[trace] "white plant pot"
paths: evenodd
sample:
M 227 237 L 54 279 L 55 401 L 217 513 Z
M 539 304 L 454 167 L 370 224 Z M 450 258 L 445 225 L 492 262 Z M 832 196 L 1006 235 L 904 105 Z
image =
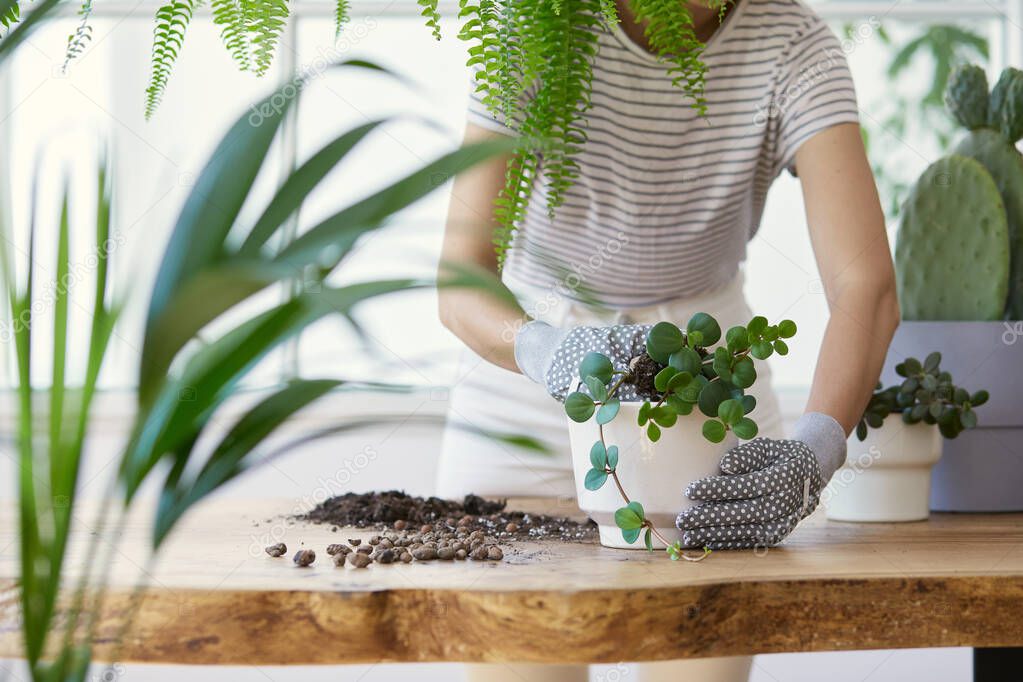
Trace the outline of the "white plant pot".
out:
M 672 542 L 681 538 L 681 533 L 674 525 L 679 512 L 694 505 L 684 494 L 685 487 L 694 480 L 719 473 L 720 457 L 738 442 L 730 430 L 722 443 L 712 444 L 702 436 L 702 425 L 706 418 L 698 413 L 679 418 L 675 426 L 663 429 L 659 442 L 651 443 L 637 423 L 640 402 L 621 403 L 620 412 L 613 421 L 603 427 L 607 446 L 615 445 L 619 447 L 618 477 L 629 499 L 642 503 L 646 516 L 663 536 Z M 584 482 L 586 473 L 592 468 L 589 457 L 591 447 L 599 438 L 598 423 L 592 418 L 583 424 L 569 420 L 569 432 L 579 507 L 598 525 L 601 544 L 607 547 L 645 549 L 643 534 L 633 543 L 626 543 L 614 520 L 614 512 L 626 504 L 612 478 L 608 479 L 602 488 L 596 491 L 585 489 Z M 664 547 L 655 537 L 654 546 Z
M 854 434 L 849 438 L 846 464 L 836 472 L 823 495 L 828 519 L 857 522 L 904 522 L 928 519 L 932 468 L 940 459 L 943 441 L 938 427 L 922 423 L 906 425 L 899 414 L 888 416 L 880 428 L 869 428 L 866 440 L 860 441 Z

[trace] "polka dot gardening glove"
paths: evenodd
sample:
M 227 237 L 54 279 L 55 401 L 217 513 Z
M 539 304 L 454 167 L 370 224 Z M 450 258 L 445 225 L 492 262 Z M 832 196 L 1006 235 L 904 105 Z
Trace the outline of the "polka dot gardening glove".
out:
M 689 547 L 706 547 L 716 550 L 774 546 L 786 538 L 801 520 L 813 512 L 819 502 L 821 492 L 835 471 L 844 463 L 846 452 L 846 433 L 832 417 L 819 413 L 808 413 L 797 422 L 793 440 L 757 439 L 734 447 L 721 458 L 720 467 L 722 474 L 693 481 L 685 490 L 686 497 L 703 503 L 679 513 L 676 524 L 683 533 L 682 544 Z
M 543 384 L 551 396 L 562 402 L 579 381 L 578 368 L 585 355 L 590 352 L 598 352 L 608 357 L 616 370 L 627 370 L 631 358 L 645 351 L 646 336 L 652 325 L 620 325 L 605 327 L 576 327 L 569 329 L 558 328 L 539 321 L 532 321 L 521 328 L 515 337 L 515 360 L 522 373 L 534 381 Z M 638 400 L 635 387 L 624 383 L 617 394 L 622 401 Z

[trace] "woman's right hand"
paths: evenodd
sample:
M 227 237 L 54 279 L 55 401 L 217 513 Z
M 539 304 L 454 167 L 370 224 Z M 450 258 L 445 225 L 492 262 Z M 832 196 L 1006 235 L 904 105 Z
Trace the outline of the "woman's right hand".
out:
M 558 328 L 541 321 L 531 321 L 521 328 L 515 338 L 515 361 L 520 371 L 535 382 L 544 384 L 549 394 L 562 402 L 579 380 L 578 373 L 579 366 L 585 356 L 591 352 L 601 353 L 609 359 L 616 370 L 627 371 L 632 358 L 645 352 L 646 337 L 652 325 L 619 325 L 603 327 L 590 327 Z M 620 387 L 618 395 L 624 401 L 637 400 L 636 389 L 632 384 L 625 383 Z

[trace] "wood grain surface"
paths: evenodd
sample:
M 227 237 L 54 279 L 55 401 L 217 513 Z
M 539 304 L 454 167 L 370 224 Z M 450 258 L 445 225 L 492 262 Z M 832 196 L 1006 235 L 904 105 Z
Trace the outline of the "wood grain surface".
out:
M 662 554 L 556 541 L 508 543 L 503 563 L 439 562 L 371 566 L 367 569 L 335 568 L 324 551 L 327 544 L 374 533 L 291 522 L 294 501 L 208 502 L 187 517 L 154 564 L 147 564 L 148 528 L 145 518 L 131 518 L 110 564 L 103 568 L 113 588 L 99 623 L 98 658 L 108 660 L 203 664 L 328 664 L 388 661 L 618 662 L 778 652 L 946 646 L 1022 646 L 1023 637 L 1023 515 L 935 515 L 927 522 L 904 524 L 853 524 L 829 522 L 820 513 L 803 523 L 783 546 L 766 551 L 716 552 L 701 563 L 671 562 Z M 17 559 L 14 509 L 0 511 L 0 655 L 18 657 Z M 119 647 L 116 643 L 131 602 L 132 588 L 144 570 L 150 586 L 139 605 L 134 624 Z M 578 514 L 567 500 L 512 500 L 510 507 L 551 514 Z M 81 565 L 82 540 L 88 536 L 90 514 L 82 513 L 70 554 L 72 573 Z M 310 568 L 297 568 L 289 558 L 299 547 L 315 549 L 319 558 Z M 277 539 L 288 543 L 288 557 L 271 559 L 261 549 Z

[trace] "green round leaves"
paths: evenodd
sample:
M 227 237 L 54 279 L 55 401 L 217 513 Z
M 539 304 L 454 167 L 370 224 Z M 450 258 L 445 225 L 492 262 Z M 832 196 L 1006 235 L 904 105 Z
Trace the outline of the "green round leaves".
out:
M 753 420 L 747 417 L 743 417 L 736 423 L 732 426 L 732 430 L 738 438 L 745 440 L 750 440 L 756 437 L 758 432 L 758 426 Z
M 755 359 L 765 360 L 773 353 L 774 349 L 772 345 L 769 341 L 757 341 L 751 345 L 751 354 Z
M 591 448 L 590 457 L 591 466 L 595 469 L 603 471 L 607 463 L 607 451 L 604 444 L 601 440 L 597 440 Z
M 641 504 L 636 501 L 631 501 L 626 506 L 616 510 L 614 517 L 616 524 L 622 531 L 623 537 L 627 542 L 631 543 L 636 541 L 645 522 L 645 513 Z
M 786 319 L 781 321 L 778 326 L 778 333 L 780 338 L 792 338 L 797 332 L 797 327 L 795 322 Z
M 691 317 L 687 324 L 686 328 L 687 334 L 691 335 L 695 332 L 699 332 L 702 346 L 709 346 L 718 342 L 721 337 L 721 330 L 717 321 L 712 317 L 706 313 L 698 312 Z
M 594 352 L 589 352 L 583 359 L 579 367 L 579 375 L 584 381 L 588 377 L 593 377 L 599 380 L 603 384 L 610 382 L 613 376 L 614 369 L 610 360 L 602 354 Z
M 687 347 L 683 347 L 672 354 L 669 358 L 669 366 L 670 366 L 682 372 L 687 372 L 691 375 L 694 376 L 700 373 L 702 364 L 699 354 L 691 348 Z
M 702 429 L 703 436 L 709 441 L 713 443 L 719 443 L 724 440 L 726 432 L 726 426 L 720 421 L 715 419 L 711 419 L 704 422 Z
M 647 336 L 646 346 L 648 355 L 660 364 L 668 364 L 671 354 L 683 347 L 684 342 L 681 330 L 676 326 L 668 322 L 659 322 L 650 329 Z
M 727 348 L 730 352 L 734 353 L 742 351 L 748 348 L 750 344 L 749 335 L 745 327 L 736 326 L 729 329 L 725 335 Z
M 569 418 L 578 423 L 586 422 L 593 414 L 595 410 L 595 405 L 593 399 L 585 394 L 580 392 L 573 392 L 567 396 L 564 405 L 565 411 Z
M 620 409 L 620 400 L 615 398 L 600 406 L 596 413 L 596 421 L 602 425 L 611 422 L 617 415 Z
M 608 473 L 602 470 L 590 469 L 587 473 L 584 480 L 584 487 L 588 490 L 595 491 L 600 489 L 605 483 L 608 477 Z
M 744 389 L 750 387 L 755 383 L 757 376 L 753 361 L 748 357 L 743 357 L 736 361 L 731 371 L 731 381 L 737 386 Z
M 715 381 L 707 383 L 700 391 L 697 403 L 699 408 L 702 413 L 709 417 L 718 417 L 718 408 L 721 403 L 731 397 L 730 392 L 726 386 L 720 381 Z
M 721 421 L 728 425 L 733 426 L 739 422 L 744 416 L 743 408 L 738 400 L 733 399 L 729 399 L 719 403 L 717 414 Z

